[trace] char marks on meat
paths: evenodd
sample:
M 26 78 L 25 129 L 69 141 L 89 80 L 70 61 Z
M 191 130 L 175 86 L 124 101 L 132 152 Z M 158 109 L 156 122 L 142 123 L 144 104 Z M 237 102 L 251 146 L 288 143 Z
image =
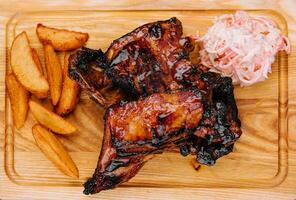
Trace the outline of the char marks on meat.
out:
M 109 64 L 106 73 L 113 83 L 130 91 L 138 95 L 149 94 L 156 92 L 162 92 L 168 89 L 176 89 L 180 87 L 186 73 L 188 71 L 192 68 L 189 59 L 189 52 L 195 49 L 189 37 L 182 37 L 182 23 L 176 18 L 172 18 L 165 21 L 160 21 L 143 25 L 133 31 L 114 41 L 109 48 L 106 53 Z
M 114 88 L 111 80 L 105 74 L 103 70 L 106 68 L 107 64 L 104 53 L 100 50 L 95 50 L 84 47 L 82 49 L 71 55 L 69 59 L 69 76 L 74 80 L 79 83 L 82 88 L 86 90 L 93 100 L 102 105 L 107 107 L 107 106 L 111 105 L 115 102 L 119 101 L 123 96 L 122 92 L 118 88 Z M 109 94 L 107 95 L 102 94 Z
M 105 128 L 103 144 L 97 168 L 92 178 L 86 183 L 84 192 L 87 194 L 92 193 L 96 193 L 102 190 L 113 188 L 117 185 L 128 180 L 134 176 L 147 160 L 151 158 L 152 154 L 163 152 L 167 148 L 180 142 L 184 142 L 184 138 L 188 137 L 191 132 L 196 129 L 203 114 L 202 96 L 198 90 L 188 90 L 186 91 L 175 91 L 167 93 L 155 93 L 148 97 L 120 105 L 113 105 L 106 111 L 105 120 Z
M 111 79 L 113 84 L 124 91 L 128 91 L 129 95 L 133 94 L 135 96 L 152 94 L 152 93 L 183 88 L 184 84 L 188 82 L 188 78 L 195 69 L 189 60 L 189 53 L 194 49 L 193 42 L 189 37 L 182 37 L 182 24 L 176 17 L 165 21 L 160 21 L 146 24 L 140 27 L 118 39 L 112 42 L 105 55 L 99 50 L 93 50 L 84 48 L 71 56 L 69 73 L 72 78 L 82 84 L 82 87 L 87 89 L 94 93 L 92 88 L 103 87 Z M 104 102 L 101 95 L 96 94 L 99 98 L 98 103 Z M 86 86 L 84 79 L 90 85 L 96 85 L 93 87 Z M 102 69 L 107 77 L 102 78 Z
M 223 78 L 216 74 L 212 73 L 205 73 L 201 75 L 201 80 L 206 85 L 210 84 L 212 86 L 206 88 L 209 90 L 200 90 L 195 87 L 163 93 L 155 93 L 147 97 L 143 97 L 136 101 L 116 105 L 109 108 L 105 116 L 106 124 L 102 149 L 97 168 L 92 178 L 85 183 L 84 194 L 91 194 L 116 187 L 117 185 L 127 181 L 134 176 L 138 172 L 145 162 L 152 158 L 154 154 L 161 153 L 174 147 L 180 148 L 180 153 L 184 156 L 190 155 L 195 155 L 198 162 L 202 164 L 213 165 L 218 158 L 231 152 L 235 141 L 240 137 L 241 132 L 237 109 L 233 95 L 233 87 L 230 78 Z
M 99 103 L 106 106 L 116 103 L 107 109 L 105 120 L 104 138 L 98 164 L 93 176 L 85 184 L 84 194 L 91 194 L 113 188 L 122 183 L 127 181 L 135 175 L 145 163 L 155 155 L 174 148 L 179 148 L 182 156 L 194 155 L 200 164 L 213 165 L 218 158 L 232 151 L 234 143 L 241 135 L 240 122 L 233 92 L 233 87 L 231 79 L 212 72 L 204 72 L 197 66 L 192 64 L 189 58 L 189 54 L 193 49 L 193 43 L 189 37 L 182 37 L 182 24 L 176 17 L 168 20 L 146 24 L 112 42 L 105 55 L 101 50 L 95 50 L 83 48 L 70 57 L 69 75 L 83 87 L 88 90 L 91 96 Z M 110 87 L 117 92 L 114 98 L 107 99 L 102 93 L 104 89 Z

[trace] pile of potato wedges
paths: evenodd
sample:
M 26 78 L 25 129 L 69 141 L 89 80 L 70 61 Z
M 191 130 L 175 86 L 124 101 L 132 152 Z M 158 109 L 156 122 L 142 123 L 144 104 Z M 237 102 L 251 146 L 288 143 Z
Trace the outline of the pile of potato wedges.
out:
M 36 124 L 32 128 L 32 133 L 37 145 L 48 159 L 59 169 L 65 174 L 71 177 L 79 177 L 78 169 L 66 149 L 55 135 L 58 134 L 68 135 L 73 133 L 77 130 L 75 126 L 66 120 L 64 117 L 70 114 L 75 108 L 79 100 L 80 88 L 78 84 L 69 78 L 68 73 L 68 60 L 71 53 L 82 46 L 88 41 L 89 35 L 85 33 L 63 29 L 58 29 L 38 24 L 36 28 L 36 33 L 43 46 L 45 61 L 44 71 L 37 51 L 30 46 L 30 42 L 26 32 L 22 32 L 15 37 L 10 50 L 10 59 L 11 69 L 6 76 L 6 84 L 13 116 L 13 123 L 15 128 L 21 129 L 26 121 L 29 110 L 36 120 Z M 61 64 L 56 52 L 64 52 L 64 60 Z M 51 105 L 47 106 L 42 102 L 49 101 Z

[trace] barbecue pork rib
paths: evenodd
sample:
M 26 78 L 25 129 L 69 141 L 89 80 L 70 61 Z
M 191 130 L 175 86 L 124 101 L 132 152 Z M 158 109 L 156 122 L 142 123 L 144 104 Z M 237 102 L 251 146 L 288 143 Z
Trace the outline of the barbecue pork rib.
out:
M 182 155 L 195 155 L 198 162 L 207 165 L 213 165 L 218 158 L 232 151 L 234 142 L 241 136 L 240 122 L 233 92 L 233 87 L 231 79 L 212 72 L 202 72 L 199 67 L 192 64 L 189 59 L 189 54 L 193 49 L 193 43 L 189 37 L 182 37 L 182 24 L 178 19 L 172 18 L 168 20 L 146 24 L 116 40 L 112 43 L 105 54 L 100 50 L 93 50 L 84 47 L 70 57 L 69 75 L 83 87 L 88 90 L 91 96 L 99 103 L 106 106 L 110 105 L 122 99 L 128 99 L 129 103 L 119 103 L 110 107 L 107 111 L 105 118 L 105 130 L 102 148 L 97 167 L 92 178 L 85 183 L 84 194 L 92 194 L 107 189 L 113 188 L 122 183 L 127 181 L 135 175 L 146 162 L 156 154 L 174 148 L 179 148 Z M 106 97 L 105 88 L 107 88 L 111 98 Z M 179 109 L 173 110 L 165 105 L 169 105 Z

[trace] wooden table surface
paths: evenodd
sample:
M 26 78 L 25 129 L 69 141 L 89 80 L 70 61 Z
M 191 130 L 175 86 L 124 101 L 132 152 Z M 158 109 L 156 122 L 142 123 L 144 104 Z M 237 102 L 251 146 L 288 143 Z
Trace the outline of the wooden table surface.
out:
M 190 188 L 168 189 L 146 188 L 119 188 L 114 191 L 103 192 L 98 195 L 86 196 L 82 194 L 82 188 L 72 187 L 39 187 L 19 186 L 13 183 L 7 178 L 4 168 L 4 158 L 3 153 L 5 126 L 5 53 L 6 24 L 9 18 L 17 12 L 27 11 L 48 10 L 91 10 L 110 9 L 114 10 L 129 9 L 131 10 L 136 9 L 185 9 L 270 9 L 275 10 L 283 15 L 288 22 L 289 38 L 292 44 L 292 48 L 296 48 L 296 0 L 230 0 L 189 0 L 185 1 L 171 0 L 146 0 L 142 1 L 128 0 L 119 1 L 115 0 L 99 0 L 79 1 L 63 0 L 57 1 L 35 0 L 28 0 L 24 1 L 18 0 L 11 1 L 7 0 L 2 0 L 0 3 L 0 101 L 0 144 L 1 148 L 0 157 L 0 199 L 88 199 L 92 198 L 109 199 L 249 199 L 296 199 L 296 135 L 295 131 L 296 125 L 296 63 L 289 60 L 289 67 L 288 71 L 289 77 L 289 109 L 288 113 L 289 121 L 288 133 L 289 137 L 289 165 L 288 174 L 286 178 L 279 186 L 268 189 L 248 189 L 220 188 L 214 189 L 198 188 L 194 189 Z M 296 57 L 295 53 L 291 53 L 290 57 Z

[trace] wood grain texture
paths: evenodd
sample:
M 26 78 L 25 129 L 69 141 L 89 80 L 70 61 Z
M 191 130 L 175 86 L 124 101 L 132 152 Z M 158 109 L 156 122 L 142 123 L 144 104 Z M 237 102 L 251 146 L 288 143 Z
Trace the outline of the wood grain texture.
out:
M 291 55 L 288 72 L 289 91 L 289 169 L 286 180 L 277 187 L 266 189 L 259 189 L 199 188 L 177 188 L 173 189 L 122 187 L 112 191 L 107 191 L 91 197 L 86 197 L 81 194 L 82 187 L 48 187 L 26 186 L 17 185 L 9 180 L 4 170 L 3 153 L 1 153 L 0 172 L 0 198 L 5 199 L 42 199 L 87 199 L 91 198 L 112 199 L 198 199 L 259 199 L 296 199 L 296 147 L 296 138 L 295 133 L 296 123 L 296 93 L 295 86 L 296 82 L 295 57 L 295 50 Z M 262 92 L 257 96 L 252 92 L 252 88 L 237 91 L 236 95 L 240 97 L 238 102 L 241 112 L 246 114 L 242 116 L 245 125 L 244 129 L 258 132 L 258 134 L 245 133 L 238 145 L 243 153 L 239 151 L 222 160 L 218 163 L 229 163 L 228 170 L 232 177 L 257 177 L 255 170 L 257 165 L 251 165 L 254 159 L 265 158 L 255 162 L 262 166 L 266 165 L 266 171 L 259 174 L 261 179 L 277 172 L 277 165 L 267 164 L 276 162 L 277 158 L 273 156 L 277 149 L 276 141 L 277 123 L 278 116 L 275 112 L 277 105 L 277 86 L 275 82 L 278 72 L 276 68 L 267 85 L 261 84 L 255 87 Z M 4 79 L 5 69 L 5 26 L 9 18 L 17 11 L 81 9 L 85 10 L 90 9 L 155 9 L 155 1 L 126 1 L 93 1 L 83 2 L 61 1 L 57 2 L 37 1 L 16 2 L 11 6 L 6 2 L 1 2 L 0 6 L 3 11 L 0 16 L 1 25 L 0 38 L 1 55 L 0 60 L 0 123 L 2 131 L 0 135 L 1 148 L 4 143 L 4 137 L 5 93 Z M 216 1 L 201 1 L 197 2 L 192 0 L 180 3 L 176 1 L 158 1 L 157 7 L 161 9 L 216 9 L 227 8 L 236 9 L 240 8 L 249 9 L 275 9 L 283 15 L 288 22 L 289 37 L 292 43 L 292 49 L 296 48 L 296 18 L 295 13 L 296 5 L 293 0 L 287 1 L 234 1 L 224 1 L 220 3 Z M 87 112 L 94 107 L 98 113 L 102 112 L 99 107 L 83 99 L 80 105 L 70 120 L 77 120 L 76 117 L 92 119 L 87 124 L 87 131 L 90 135 L 85 134 L 82 142 L 77 143 L 77 138 L 73 137 L 69 140 L 61 138 L 73 156 L 82 161 L 77 167 L 87 166 L 89 170 L 93 168 L 96 162 L 93 158 L 97 158 L 97 151 L 88 155 L 87 151 L 99 150 L 97 143 L 92 138 L 99 136 L 97 132 L 98 127 L 103 127 L 98 116 L 94 117 Z M 16 166 L 23 165 L 17 169 L 19 173 L 35 172 L 35 177 L 44 173 L 60 176 L 54 167 L 36 170 L 32 169 L 30 161 L 21 158 L 31 155 L 31 160 L 41 162 L 42 166 L 51 166 L 34 145 L 30 132 L 16 132 L 16 151 L 15 158 Z M 177 174 L 175 168 L 169 165 L 171 159 L 175 159 L 174 155 L 170 153 L 152 160 L 150 165 L 147 165 L 134 181 L 143 181 L 145 173 L 151 173 L 151 181 L 156 181 L 154 172 Z M 230 158 L 243 156 L 249 166 L 248 174 L 239 173 L 232 173 L 237 163 Z M 219 170 L 225 171 L 221 166 L 205 172 L 209 174 L 214 173 L 221 182 L 229 177 L 219 176 Z M 252 152 L 255 148 L 248 148 L 244 141 L 248 141 L 258 149 L 261 155 L 257 155 Z M 180 167 L 185 169 L 190 166 L 188 158 L 184 158 Z M 89 42 L 90 47 L 99 42 L 100 38 L 94 38 L 90 35 L 94 40 Z M 168 163 L 162 168 L 157 167 L 157 162 Z M 110 36 L 110 40 L 120 36 L 120 31 L 117 35 Z M 80 150 L 85 150 L 85 154 L 76 155 Z M 267 93 L 270 88 L 274 89 L 274 93 Z M 86 170 L 82 176 L 89 176 Z M 192 174 L 197 180 L 199 175 Z M 85 126 L 85 121 L 81 121 L 81 125 Z M 26 128 L 30 128 L 30 121 Z M 162 162 L 165 158 L 169 162 Z M 247 152 L 250 156 L 246 159 Z M 78 27 L 74 23 L 72 27 Z M 264 127 L 260 121 L 264 121 Z M 23 28 L 20 23 L 19 29 Z M 89 23 L 89 27 L 94 25 Z M 262 98 L 258 102 L 258 97 Z M 79 116 L 74 115 L 79 112 Z M 166 181 L 170 183 L 171 179 Z M 262 132 L 267 134 L 259 134 Z M 201 172 L 205 169 L 201 168 Z M 33 154 L 27 153 L 36 152 Z
M 235 153 L 222 159 L 213 167 L 202 167 L 203 170 L 196 171 L 192 166 L 195 157 L 182 158 L 179 154 L 165 155 L 158 160 L 149 162 L 139 174 L 125 185 L 129 186 L 166 187 L 238 187 L 242 188 L 257 187 L 269 187 L 277 185 L 284 179 L 287 173 L 287 157 L 286 148 L 287 138 L 285 134 L 286 130 L 282 130 L 280 126 L 284 127 L 286 123 L 286 112 L 280 110 L 279 103 L 282 99 L 287 100 L 287 91 L 281 87 L 285 88 L 287 80 L 285 75 L 287 71 L 286 55 L 282 53 L 273 65 L 273 73 L 268 81 L 246 88 L 236 87 L 236 97 L 238 101 L 243 125 L 244 134 L 235 147 Z M 35 33 L 36 24 L 41 23 L 46 25 L 89 32 L 91 37 L 86 46 L 90 47 L 107 49 L 113 39 L 119 37 L 127 32 L 147 22 L 169 18 L 175 16 L 182 20 L 185 35 L 194 33 L 198 30 L 201 35 L 205 33 L 215 17 L 230 11 L 224 10 L 220 11 L 216 10 L 208 11 L 190 10 L 192 11 L 84 11 L 34 12 L 20 13 L 12 18 L 7 26 L 7 50 L 17 34 L 25 30 L 29 37 L 31 46 L 39 51 L 42 59 L 44 57 L 42 47 Z M 63 142 L 74 155 L 74 159 L 80 166 L 81 175 L 79 181 L 74 181 L 58 173 L 46 173 L 54 170 L 54 167 L 49 165 L 38 155 L 38 151 L 32 151 L 34 144 L 31 139 L 31 127 L 35 121 L 29 117 L 24 129 L 17 131 L 13 129 L 7 131 L 7 137 L 11 137 L 15 143 L 7 144 L 14 148 L 14 152 L 6 151 L 6 171 L 11 180 L 20 185 L 55 186 L 81 186 L 93 172 L 99 148 L 96 146 L 101 143 L 103 127 L 90 122 L 96 118 L 100 125 L 104 123 L 102 119 L 103 113 L 95 110 L 95 105 L 86 97 L 71 117 L 72 123 L 80 128 L 76 135 L 62 138 Z M 288 32 L 284 19 L 274 11 L 248 11 L 254 14 L 261 14 L 269 17 L 275 21 L 283 31 Z M 8 122 L 11 117 L 7 115 L 6 127 L 14 126 Z M 86 127 L 93 127 L 94 132 L 90 132 Z M 85 163 L 90 163 L 90 167 L 86 167 Z M 109 18 L 113 18 L 113 22 L 111 24 Z M 287 109 L 287 105 L 283 105 L 283 109 Z M 39 159 L 32 160 L 35 155 Z M 267 118 L 270 123 L 264 123 Z M 27 170 L 34 167 L 34 171 Z M 284 116 L 279 116 L 282 111 Z M 9 71 L 9 59 L 7 67 Z M 6 110 L 11 109 L 7 105 Z M 95 144 L 90 147 L 90 143 Z M 241 183 L 236 186 L 236 182 Z M 268 89 L 272 86 L 272 90 Z

